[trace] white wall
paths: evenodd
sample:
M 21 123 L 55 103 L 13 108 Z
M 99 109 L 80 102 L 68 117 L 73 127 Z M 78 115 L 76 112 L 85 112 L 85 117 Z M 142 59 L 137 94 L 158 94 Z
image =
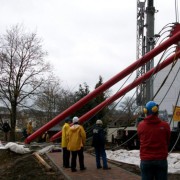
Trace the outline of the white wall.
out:
M 175 104 L 177 100 L 178 95 L 180 88 L 180 72 L 179 72 L 173 84 L 168 93 L 163 101 L 160 105 L 160 110 L 167 110 L 168 114 L 172 114 L 173 112 L 173 107 Z M 179 67 L 180 67 L 180 59 L 179 59 L 172 71 L 168 77 L 168 78 L 162 89 L 161 89 L 159 94 L 156 96 L 154 100 L 158 103 L 160 103 L 167 91 L 169 87 L 170 87 L 173 80 L 177 72 Z M 154 95 L 158 89 L 161 85 L 164 79 L 167 75 L 171 67 L 171 65 L 169 65 L 169 66 L 162 70 L 157 74 L 157 77 L 155 74 L 154 85 Z M 180 106 L 180 99 L 177 105 Z

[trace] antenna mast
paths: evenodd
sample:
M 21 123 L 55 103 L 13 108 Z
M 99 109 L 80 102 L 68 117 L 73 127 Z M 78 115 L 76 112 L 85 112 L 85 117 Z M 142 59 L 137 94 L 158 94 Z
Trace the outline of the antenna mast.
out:
M 136 55 L 137 60 L 141 58 L 143 56 L 148 52 L 154 48 L 155 41 L 154 40 L 154 17 L 155 9 L 153 5 L 153 0 L 148 0 L 146 9 L 145 7 L 146 3 L 146 0 L 143 1 L 137 0 L 137 51 Z M 137 105 L 142 106 L 148 101 L 153 99 L 153 80 L 151 77 L 150 79 L 145 82 L 144 82 L 138 86 L 136 90 L 137 100 Z M 152 68 L 154 67 L 154 60 L 152 59 L 151 61 L 137 70 L 137 79 L 140 75 L 141 76 Z

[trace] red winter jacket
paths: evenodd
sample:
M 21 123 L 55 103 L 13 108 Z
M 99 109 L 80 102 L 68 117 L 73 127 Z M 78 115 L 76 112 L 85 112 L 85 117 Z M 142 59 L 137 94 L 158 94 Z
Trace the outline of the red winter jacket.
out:
M 138 131 L 138 135 L 140 140 L 140 156 L 141 160 L 162 160 L 167 158 L 168 154 L 168 147 L 170 139 L 170 128 L 168 123 L 163 121 L 159 119 L 157 115 L 149 115 L 151 116 L 147 116 L 143 121 L 139 123 L 137 131 Z

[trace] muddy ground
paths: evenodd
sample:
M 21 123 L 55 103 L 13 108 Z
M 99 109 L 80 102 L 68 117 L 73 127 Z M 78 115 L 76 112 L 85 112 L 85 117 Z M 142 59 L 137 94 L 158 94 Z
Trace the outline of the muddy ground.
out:
M 64 180 L 64 178 L 63 176 L 53 164 L 44 156 L 43 158 L 52 168 L 52 170 L 46 170 L 46 169 L 37 159 L 32 153 L 20 155 L 21 154 L 17 154 L 9 150 L 0 150 L 0 179 L 3 180 Z
M 52 170 L 47 170 L 37 159 L 32 153 L 22 155 L 18 154 L 15 153 L 9 150 L 0 150 L 0 179 L 3 180 L 54 180 L 64 180 L 64 176 L 61 173 L 54 165 L 46 156 L 42 156 L 43 159 L 51 166 Z M 138 167 L 133 165 L 130 165 L 122 163 L 116 163 L 116 165 L 129 171 L 136 174 L 140 175 L 140 171 Z M 180 175 L 172 174 L 168 175 L 168 180 L 178 180 L 180 179 Z M 114 163 L 116 162 L 112 162 L 110 163 Z

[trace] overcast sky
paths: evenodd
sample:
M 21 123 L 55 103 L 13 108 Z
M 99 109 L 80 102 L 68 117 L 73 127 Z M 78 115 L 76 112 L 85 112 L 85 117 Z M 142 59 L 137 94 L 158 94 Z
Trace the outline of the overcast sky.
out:
M 136 60 L 136 18 L 137 0 L 128 1 L 124 0 L 0 0 L 0 34 L 5 33 L 6 29 L 13 25 L 22 24 L 31 32 L 37 31 L 38 37 L 43 38 L 43 48 L 48 51 L 48 55 L 46 58 L 54 67 L 54 72 L 62 81 L 64 87 L 72 89 L 77 89 L 79 84 L 86 82 L 90 87 L 92 89 L 98 81 L 99 75 L 101 75 L 105 82 L 111 78 Z M 154 6 L 159 12 L 155 14 L 155 33 L 158 33 L 164 25 L 171 23 L 176 21 L 175 16 L 175 0 L 154 0 Z

